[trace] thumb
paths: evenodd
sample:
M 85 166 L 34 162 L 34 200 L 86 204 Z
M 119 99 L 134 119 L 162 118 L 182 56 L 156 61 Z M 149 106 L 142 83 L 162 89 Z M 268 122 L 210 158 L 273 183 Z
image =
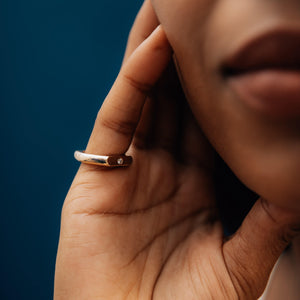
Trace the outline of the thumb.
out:
M 294 213 L 278 207 L 269 203 L 263 199 L 259 199 L 255 204 L 239 229 L 232 238 L 225 243 L 223 248 L 224 258 L 226 264 L 237 293 L 240 299 L 256 299 L 262 294 L 264 290 L 273 267 L 280 255 L 296 235 L 299 234 L 300 226 L 300 214 Z

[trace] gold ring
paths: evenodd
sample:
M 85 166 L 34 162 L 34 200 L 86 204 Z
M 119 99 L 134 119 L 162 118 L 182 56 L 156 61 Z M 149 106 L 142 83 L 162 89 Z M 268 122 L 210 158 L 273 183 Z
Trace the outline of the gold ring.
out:
M 125 167 L 129 166 L 132 162 L 132 158 L 131 156 L 121 155 L 97 155 L 85 153 L 85 151 L 80 151 L 76 150 L 74 154 L 75 159 L 83 163 L 97 165 L 107 167 Z

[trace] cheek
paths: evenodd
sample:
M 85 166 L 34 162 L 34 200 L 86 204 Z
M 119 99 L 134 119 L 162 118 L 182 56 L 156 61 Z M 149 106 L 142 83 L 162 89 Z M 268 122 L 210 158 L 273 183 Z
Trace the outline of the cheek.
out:
M 194 55 L 178 55 L 178 64 L 180 68 L 184 87 L 189 103 L 198 122 L 212 145 L 242 182 L 257 194 L 271 202 L 290 209 L 300 210 L 300 190 L 299 186 L 300 170 L 300 136 L 299 131 L 300 125 L 288 124 L 284 122 L 272 121 L 248 110 L 230 89 L 219 73 L 205 65 L 202 52 L 196 59 Z
M 183 79 L 193 113 L 208 139 L 230 168 L 245 185 L 257 194 L 271 202 L 283 207 L 300 211 L 300 190 L 299 186 L 300 170 L 300 141 L 299 126 L 295 129 L 293 124 L 285 124 L 263 118 L 246 109 L 235 95 L 219 80 L 217 75 L 211 73 L 185 59 L 183 63 L 179 62 L 182 68 Z
M 175 52 L 182 52 L 182 45 L 189 45 L 188 47 L 184 47 L 185 51 L 190 52 L 194 45 L 199 45 L 199 40 L 201 40 L 204 32 L 207 21 L 216 1 L 212 0 L 152 0 L 153 6 L 159 20 L 167 34 L 169 40 Z M 188 53 L 184 54 L 188 56 Z
M 202 76 L 191 67 L 182 71 L 188 93 L 190 105 L 197 120 L 212 145 L 237 176 L 246 186 L 265 199 L 273 203 L 286 208 L 300 211 L 300 187 L 299 183 L 300 173 L 300 134 L 290 127 L 263 119 L 248 111 L 240 104 L 238 99 L 217 81 L 213 81 L 211 76 L 204 77 L 201 84 L 194 79 Z
M 300 190 L 299 186 L 300 170 L 300 143 L 299 124 L 297 133 L 291 135 L 291 129 L 276 122 L 272 123 L 252 113 L 242 105 L 238 98 L 229 89 L 217 68 L 219 56 L 223 55 L 225 45 L 232 43 L 232 34 L 240 35 L 234 32 L 252 27 L 259 23 L 250 24 L 256 14 L 248 14 L 249 18 L 242 18 L 240 24 L 244 24 L 242 29 L 241 26 L 231 26 L 231 17 L 227 20 L 225 11 L 221 4 L 232 0 L 224 1 L 202 0 L 153 0 L 155 10 L 173 48 L 179 67 L 185 92 L 194 114 L 204 132 L 217 151 L 244 184 L 261 196 L 270 201 L 284 207 L 300 210 Z M 236 14 L 240 19 L 243 14 Z M 224 23 L 222 27 L 220 22 Z

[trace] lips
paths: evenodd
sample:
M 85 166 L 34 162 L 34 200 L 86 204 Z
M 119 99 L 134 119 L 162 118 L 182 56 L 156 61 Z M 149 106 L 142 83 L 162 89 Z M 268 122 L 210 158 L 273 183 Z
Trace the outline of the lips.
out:
M 242 101 L 252 109 L 275 116 L 300 116 L 300 31 L 285 31 L 281 30 L 264 34 L 246 43 L 226 59 L 222 67 L 222 73 L 237 96 Z

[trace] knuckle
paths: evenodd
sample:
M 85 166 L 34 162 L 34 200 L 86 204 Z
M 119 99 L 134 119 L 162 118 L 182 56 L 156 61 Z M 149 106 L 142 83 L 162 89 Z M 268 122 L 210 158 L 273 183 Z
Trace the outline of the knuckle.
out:
M 135 79 L 131 76 L 127 74 L 124 74 L 124 79 L 129 85 L 135 89 L 140 93 L 144 95 L 146 95 L 151 91 L 152 87 L 152 85 L 148 83 Z
M 120 120 L 122 119 L 116 120 L 112 120 L 101 117 L 100 116 L 99 121 L 101 125 L 102 126 L 117 133 L 121 135 L 127 136 L 132 134 L 136 125 L 134 121 L 126 120 Z
M 273 209 L 272 208 L 268 202 L 264 200 L 261 201 L 262 207 L 267 215 L 268 215 L 270 220 L 279 228 L 278 233 L 278 237 L 282 244 L 283 245 L 287 245 L 291 242 L 294 237 L 300 234 L 300 222 L 298 216 L 291 215 L 290 213 L 282 211 L 277 211 Z
M 300 234 L 300 228 L 299 224 L 295 225 L 291 225 L 289 226 L 284 230 L 283 230 L 280 236 L 282 244 L 285 245 L 286 245 L 290 244 L 294 237 L 295 237 Z
M 272 210 L 271 212 L 271 208 L 269 202 L 263 199 L 261 199 L 261 206 L 264 211 L 271 221 L 276 224 L 277 222 L 278 224 L 278 221 L 276 217 L 274 216 Z

